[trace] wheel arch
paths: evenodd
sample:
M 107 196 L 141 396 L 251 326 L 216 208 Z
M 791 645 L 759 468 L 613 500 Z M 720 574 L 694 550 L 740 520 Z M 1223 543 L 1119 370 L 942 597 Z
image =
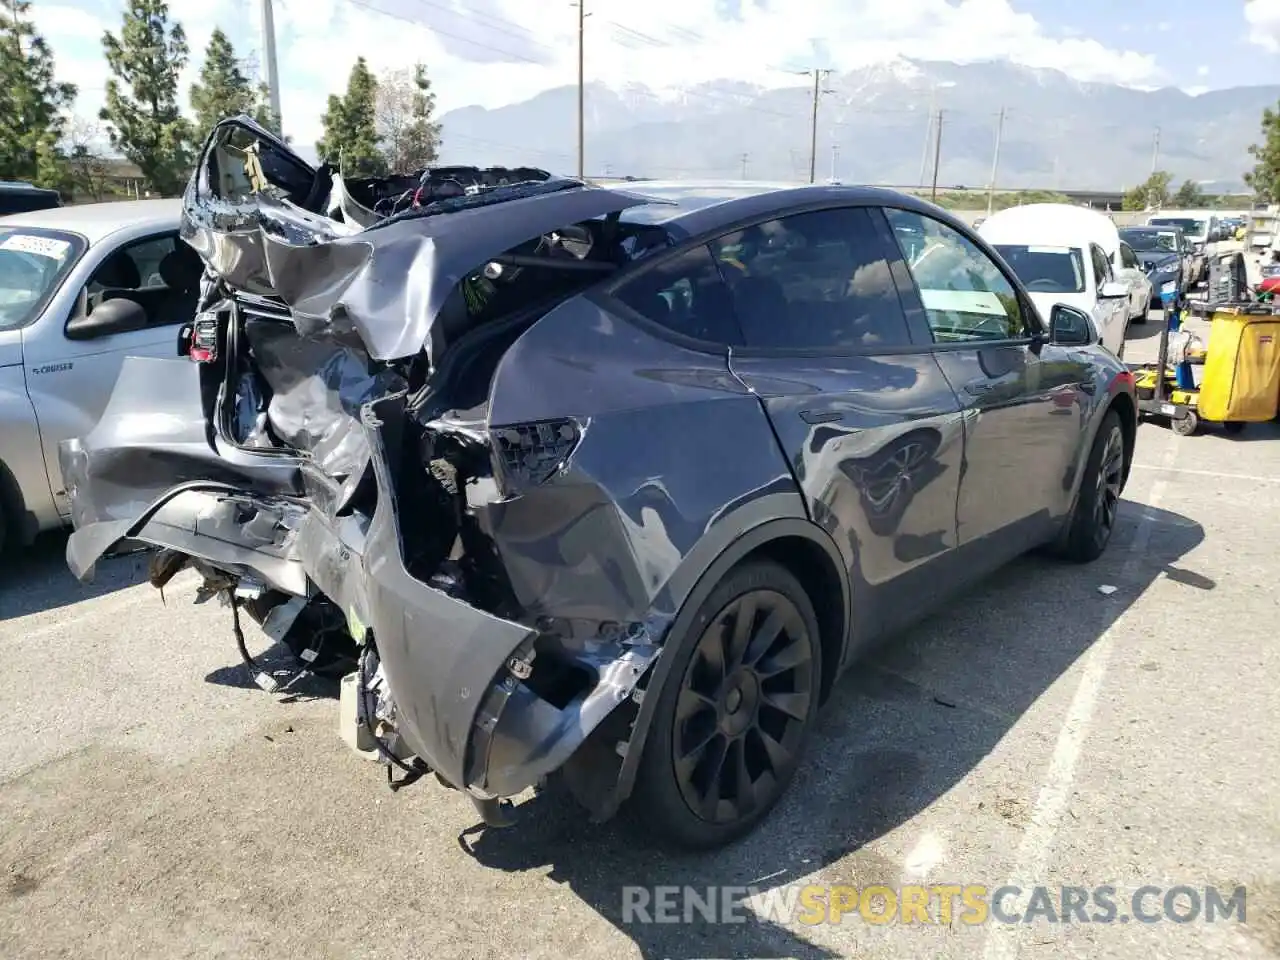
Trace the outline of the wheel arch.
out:
M 823 666 L 819 702 L 826 702 L 842 667 L 848 642 L 851 619 L 851 588 L 840 552 L 827 532 L 807 518 L 791 517 L 768 520 L 742 533 L 715 557 L 685 596 L 665 638 L 667 644 L 687 631 L 702 604 L 732 570 L 754 559 L 769 558 L 790 570 L 800 581 L 813 602 L 815 615 L 818 619 Z M 613 809 L 622 804 L 632 792 L 658 698 L 657 693 L 669 679 L 672 657 L 660 656 L 647 685 L 627 743 L 613 797 Z M 837 592 L 837 603 L 820 603 L 820 592 Z
M 34 537 L 38 525 L 34 517 L 28 513 L 22 491 L 13 473 L 4 461 L 0 459 L 0 552 L 13 545 L 26 546 Z
M 1119 415 L 1124 438 L 1124 465 L 1123 482 L 1127 483 L 1134 455 L 1137 427 L 1137 407 L 1133 396 L 1124 390 L 1114 394 L 1100 419 L 1105 418 L 1106 413 L 1114 410 Z

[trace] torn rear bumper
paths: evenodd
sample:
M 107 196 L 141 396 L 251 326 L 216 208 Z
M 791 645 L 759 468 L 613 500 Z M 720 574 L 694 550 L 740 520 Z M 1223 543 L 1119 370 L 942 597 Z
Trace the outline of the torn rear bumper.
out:
M 377 505 L 371 518 L 355 513 L 334 519 L 295 499 L 265 496 L 206 482 L 183 483 L 159 498 L 130 520 L 104 519 L 77 528 L 68 545 L 68 564 L 79 577 L 123 539 L 168 547 L 299 596 L 317 589 L 343 610 L 358 641 L 371 632 L 395 707 L 395 726 L 406 744 L 447 782 L 483 799 L 516 795 L 563 766 L 605 718 L 628 699 L 659 652 L 643 630 L 576 643 L 570 656 L 591 681 L 566 703 L 551 703 L 526 682 L 534 672 L 540 633 L 535 627 L 497 617 L 414 577 L 403 564 L 395 481 L 403 405 L 398 395 L 367 406 L 365 419 L 377 487 Z M 82 495 L 88 492 L 93 456 L 73 443 L 63 451 L 68 482 Z

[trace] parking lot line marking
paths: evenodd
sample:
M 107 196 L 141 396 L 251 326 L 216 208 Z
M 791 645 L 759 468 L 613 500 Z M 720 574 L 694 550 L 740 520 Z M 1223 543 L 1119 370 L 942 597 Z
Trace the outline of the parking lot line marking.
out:
M 1085 742 L 1111 657 L 1116 628 L 1124 618 L 1122 614 L 1101 634 L 1084 655 L 1080 680 L 1065 717 L 1048 767 L 1016 857 L 1015 867 L 1006 883 L 1023 891 L 1009 910 L 1025 911 L 1032 887 L 1040 882 L 1047 866 L 1061 821 L 1066 810 L 1081 750 Z M 1152 486 L 1117 582 L 1132 582 L 1152 536 L 1154 513 L 1164 494 L 1166 481 L 1156 480 Z M 1023 925 L 993 924 L 988 930 L 983 953 L 984 960 L 1014 960 L 1018 956 Z M 1157 469 L 1168 469 L 1177 456 L 1179 446 L 1171 445 L 1165 450 L 1165 464 Z
M 1135 463 L 1130 464 L 1132 468 L 1142 469 L 1223 479 L 1230 479 L 1251 482 L 1280 483 L 1280 477 L 1273 477 L 1201 470 L 1188 468 L 1178 468 L 1153 464 Z

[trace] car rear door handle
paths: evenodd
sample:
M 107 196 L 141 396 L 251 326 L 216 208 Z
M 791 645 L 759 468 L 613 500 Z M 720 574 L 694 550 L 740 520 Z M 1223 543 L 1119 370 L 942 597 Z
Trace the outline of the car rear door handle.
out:
M 807 423 L 812 424 L 819 424 L 837 422 L 843 419 L 843 415 L 841 412 L 832 410 L 802 410 L 799 414 L 802 419 Z

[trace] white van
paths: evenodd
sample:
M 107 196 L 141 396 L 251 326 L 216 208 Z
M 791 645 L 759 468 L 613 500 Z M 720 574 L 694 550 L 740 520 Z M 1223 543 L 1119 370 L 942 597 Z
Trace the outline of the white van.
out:
M 1123 262 L 1123 245 L 1113 222 L 1103 214 L 1084 208 L 1061 204 L 1031 204 L 1006 209 L 986 219 L 977 232 L 1002 255 L 1025 285 L 1039 311 L 1046 317 L 1054 304 L 1066 303 L 1092 315 L 1104 346 L 1118 356 L 1122 353 L 1128 322 L 1135 315 L 1144 319 L 1151 296 L 1150 284 L 1140 270 L 1126 284 L 1118 274 L 1123 270 L 1134 271 Z

